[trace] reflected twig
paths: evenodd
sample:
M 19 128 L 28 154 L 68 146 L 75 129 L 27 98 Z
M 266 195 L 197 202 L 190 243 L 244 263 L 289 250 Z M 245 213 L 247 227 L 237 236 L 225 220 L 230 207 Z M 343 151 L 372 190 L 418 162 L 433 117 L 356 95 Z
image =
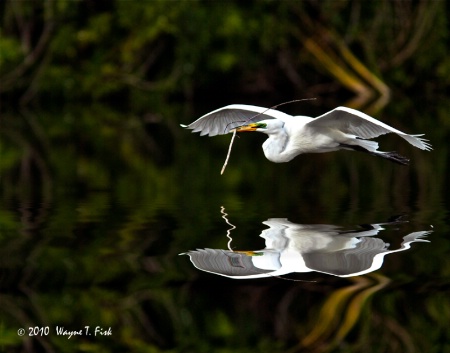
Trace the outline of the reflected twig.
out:
M 227 237 L 229 240 L 227 244 L 228 249 L 231 251 L 233 251 L 233 249 L 231 247 L 232 238 L 230 235 L 232 230 L 236 229 L 236 226 L 235 226 L 229 222 L 229 221 L 227 218 L 228 214 L 225 212 L 225 208 L 226 207 L 222 206 L 221 207 L 222 218 L 226 221 L 226 223 L 232 227 L 227 230 Z

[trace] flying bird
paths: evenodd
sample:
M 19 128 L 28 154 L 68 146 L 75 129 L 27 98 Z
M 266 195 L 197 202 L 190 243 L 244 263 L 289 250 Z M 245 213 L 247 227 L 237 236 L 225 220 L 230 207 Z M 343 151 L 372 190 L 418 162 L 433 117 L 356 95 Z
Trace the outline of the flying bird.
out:
M 420 138 L 424 134 L 410 135 L 398 130 L 357 110 L 345 107 L 338 107 L 316 118 L 304 116 L 292 116 L 278 110 L 250 105 L 234 104 L 213 111 L 205 115 L 188 125 L 180 125 L 203 135 L 213 136 L 227 134 L 231 132 L 248 132 L 253 131 L 265 133 L 269 136 L 262 146 L 265 155 L 268 160 L 277 163 L 289 162 L 298 155 L 306 153 L 320 153 L 336 151 L 341 149 L 348 150 L 360 151 L 404 165 L 408 165 L 409 159 L 395 152 L 384 152 L 378 150 L 378 143 L 369 139 L 385 134 L 394 133 L 407 141 L 412 145 L 423 150 L 429 151 L 433 149 L 426 139 Z

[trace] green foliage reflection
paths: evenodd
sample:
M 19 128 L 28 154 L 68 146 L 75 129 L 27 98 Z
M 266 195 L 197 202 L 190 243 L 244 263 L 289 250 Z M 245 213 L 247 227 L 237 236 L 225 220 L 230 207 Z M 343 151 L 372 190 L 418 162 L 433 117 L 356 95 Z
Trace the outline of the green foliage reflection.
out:
M 0 351 L 15 352 L 111 352 L 204 352 L 305 351 L 308 334 L 326 326 L 326 335 L 317 335 L 308 348 L 332 352 L 441 352 L 447 350 L 450 302 L 447 295 L 449 274 L 448 205 L 450 107 L 444 91 L 449 86 L 448 25 L 445 1 L 398 2 L 308 1 L 207 2 L 201 1 L 5 1 L 0 4 L 0 200 Z M 186 266 L 186 260 L 177 254 L 197 247 L 223 245 L 224 226 L 219 211 L 221 205 L 243 226 L 240 243 L 248 245 L 262 218 L 287 217 L 302 223 L 359 224 L 382 220 L 397 213 L 408 213 L 417 225 L 434 225 L 433 252 L 423 248 L 408 252 L 408 261 L 393 260 L 381 273 L 392 281 L 377 293 L 349 292 L 349 281 L 311 276 L 315 283 L 274 280 L 240 283 L 220 280 Z M 187 123 L 209 111 L 229 103 L 253 103 L 266 106 L 295 98 L 320 97 L 317 104 L 286 107 L 298 114 L 320 114 L 347 100 L 364 108 L 358 93 L 379 94 L 389 90 L 390 102 L 372 105 L 374 116 L 407 132 L 424 132 L 436 149 L 431 153 L 415 150 L 388 137 L 381 143 L 411 157 L 411 167 L 401 168 L 349 152 L 302 156 L 285 165 L 274 165 L 263 158 L 260 136 L 237 139 L 226 172 L 219 176 L 230 137 L 201 138 L 180 129 L 178 123 Z M 17 336 L 20 327 L 60 325 L 77 331 L 87 325 L 113 328 L 113 337 L 78 337 L 70 339 L 55 335 L 34 338 Z M 350 294 L 338 303 L 335 295 L 343 292 Z M 339 308 L 339 314 L 323 312 L 323 308 Z M 34 107 L 16 109 L 17 102 Z M 318 316 L 328 319 L 327 325 L 317 321 Z

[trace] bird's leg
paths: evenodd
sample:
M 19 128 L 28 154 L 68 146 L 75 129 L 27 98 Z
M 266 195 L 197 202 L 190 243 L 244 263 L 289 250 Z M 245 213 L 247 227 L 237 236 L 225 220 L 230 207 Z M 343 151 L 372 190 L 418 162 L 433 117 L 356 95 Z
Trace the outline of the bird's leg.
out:
M 409 163 L 410 159 L 407 158 L 394 151 L 390 152 L 375 152 L 370 154 L 387 159 L 395 163 L 403 165 L 409 165 Z
M 394 151 L 390 152 L 372 151 L 370 151 L 361 146 L 357 145 L 343 144 L 341 142 L 340 146 L 349 149 L 356 151 L 363 152 L 379 157 L 387 159 L 395 163 L 403 165 L 409 165 L 409 159 L 405 157 Z

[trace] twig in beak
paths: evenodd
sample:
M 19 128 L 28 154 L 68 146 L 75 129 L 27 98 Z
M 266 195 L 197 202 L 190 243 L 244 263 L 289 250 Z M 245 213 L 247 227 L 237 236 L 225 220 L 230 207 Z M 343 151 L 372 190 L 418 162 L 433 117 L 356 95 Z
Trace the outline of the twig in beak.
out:
M 235 136 L 236 136 L 236 129 L 233 130 L 233 135 L 231 139 L 228 151 L 226 158 L 226 159 L 223 166 L 221 171 L 221 175 L 223 174 L 227 164 L 230 156 L 231 150 Z

